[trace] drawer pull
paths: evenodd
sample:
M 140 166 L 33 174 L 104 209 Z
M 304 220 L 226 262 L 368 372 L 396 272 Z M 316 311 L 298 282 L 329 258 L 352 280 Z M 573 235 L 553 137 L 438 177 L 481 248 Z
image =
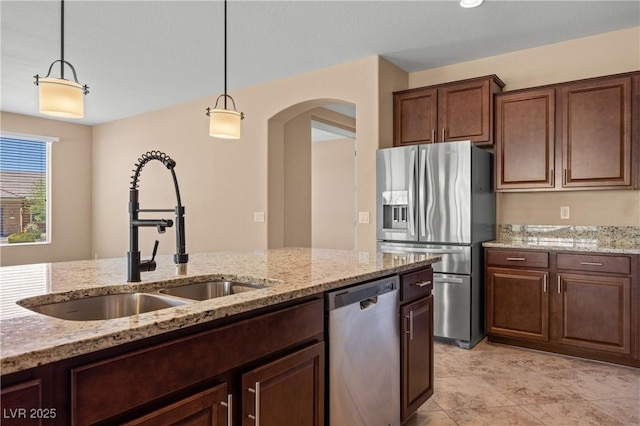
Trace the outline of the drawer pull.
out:
M 507 257 L 506 260 L 511 261 L 526 261 L 526 258 L 522 257 Z
M 580 262 L 581 265 L 592 266 L 603 266 L 603 263 L 595 262 Z
M 432 283 L 431 281 L 422 281 L 424 282 L 413 283 L 410 285 L 414 285 L 422 288 L 423 287 L 428 285 Z

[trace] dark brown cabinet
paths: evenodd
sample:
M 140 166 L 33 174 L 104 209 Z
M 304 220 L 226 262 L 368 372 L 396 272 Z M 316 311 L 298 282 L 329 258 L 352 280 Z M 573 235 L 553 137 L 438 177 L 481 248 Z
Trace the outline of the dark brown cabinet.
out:
M 394 146 L 468 140 L 484 145 L 491 145 L 493 140 L 493 94 L 499 92 L 504 84 L 496 75 L 482 77 L 434 86 L 411 89 L 394 93 Z
M 146 426 L 165 425 L 188 426 L 228 426 L 228 417 L 233 414 L 229 412 L 232 407 L 229 403 L 231 400 L 227 393 L 227 388 L 226 384 L 222 384 L 216 387 L 189 397 L 137 419 L 123 424 L 123 426 Z
M 242 397 L 242 425 L 251 426 L 258 424 L 262 426 L 278 426 L 288 424 L 304 426 L 322 426 L 324 422 L 324 406 L 322 402 L 324 395 L 324 344 L 320 343 L 313 346 L 277 360 L 242 375 L 243 392 Z
M 401 345 L 400 350 L 401 358 L 401 420 L 405 422 L 425 402 L 433 395 L 433 297 L 431 293 L 433 286 L 433 271 L 431 267 L 400 275 L 401 288 L 400 303 Z
M 548 273 L 543 271 L 527 270 L 519 270 L 488 267 L 487 271 L 486 290 L 486 310 L 487 332 L 498 335 L 544 341 L 549 341 L 549 306 Z
M 39 379 L 33 379 L 13 386 L 3 387 L 1 392 L 2 424 L 14 426 L 41 425 L 44 421 L 48 421 L 56 418 L 57 414 L 55 409 L 48 408 L 45 413 L 42 402 L 42 381 Z
M 638 96 L 633 96 L 639 89 L 638 72 L 603 77 L 497 94 L 495 102 L 496 108 L 496 158 L 495 179 L 497 191 L 518 191 L 634 188 L 634 175 L 639 174 L 637 161 L 633 160 L 638 142 L 638 117 L 632 113 L 638 110 Z
M 496 162 L 496 189 L 554 188 L 555 183 L 554 179 L 555 155 L 555 89 L 550 89 L 526 91 L 515 93 L 505 93 L 497 95 L 495 100 L 496 106 L 495 150 Z
M 486 310 L 487 332 L 490 341 L 512 344 L 627 365 L 640 366 L 640 325 L 637 318 L 640 313 L 638 271 L 640 261 L 636 255 L 615 255 L 497 249 L 487 248 L 486 253 Z
M 631 316 L 630 279 L 626 277 L 561 273 L 557 274 L 557 291 L 560 299 L 558 304 L 559 310 L 558 314 L 557 341 L 564 345 L 595 349 L 614 353 L 631 354 L 630 340 L 631 336 L 630 323 Z
M 602 187 L 631 186 L 631 104 L 632 78 L 628 77 L 608 78 L 565 85 L 561 87 L 562 139 L 563 179 L 562 186 L 566 188 L 579 187 Z

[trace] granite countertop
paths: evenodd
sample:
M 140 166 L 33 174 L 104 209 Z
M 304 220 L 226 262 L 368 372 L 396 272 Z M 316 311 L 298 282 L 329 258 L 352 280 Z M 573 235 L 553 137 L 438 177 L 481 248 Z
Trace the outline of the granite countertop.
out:
M 483 243 L 483 247 L 521 249 L 534 249 L 560 251 L 569 251 L 599 253 L 628 254 L 640 254 L 640 227 L 587 226 L 526 225 L 500 225 L 498 229 L 498 236 L 496 240 Z
M 320 293 L 359 282 L 427 265 L 439 261 L 440 257 L 421 254 L 408 254 L 402 255 L 380 252 L 363 252 L 321 249 L 289 248 L 285 249 L 189 254 L 188 275 L 177 277 L 171 255 L 157 256 L 157 271 L 142 273 L 142 283 L 126 283 L 126 258 L 37 264 L 0 267 L 0 370 L 3 375 L 171 331 L 290 300 Z M 19 299 L 24 307 L 84 297 L 107 294 L 155 291 L 159 288 L 204 280 L 219 279 L 265 284 L 265 288 L 127 317 L 97 321 L 71 321 L 58 319 L 35 313 L 16 304 Z

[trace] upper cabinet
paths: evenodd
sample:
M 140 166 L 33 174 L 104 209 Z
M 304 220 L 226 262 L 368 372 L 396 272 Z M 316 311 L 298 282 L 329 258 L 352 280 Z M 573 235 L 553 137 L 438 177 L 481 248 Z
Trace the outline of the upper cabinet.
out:
M 496 140 L 495 157 L 501 161 L 496 161 L 496 189 L 527 188 L 554 188 L 555 146 L 555 89 L 550 89 L 509 93 L 504 93 L 496 97 L 496 123 L 495 136 Z
M 495 179 L 497 191 L 573 190 L 581 189 L 634 189 L 634 179 L 638 180 L 637 160 L 633 161 L 633 156 L 638 154 L 638 86 L 640 73 L 636 72 L 497 94 L 495 99 L 496 111 L 495 151 L 496 155 Z
M 631 186 L 631 92 L 632 80 L 629 76 L 620 78 L 610 78 L 565 85 L 559 89 L 561 103 L 563 187 Z
M 394 93 L 394 146 L 470 140 L 481 145 L 491 145 L 493 141 L 493 94 L 501 91 L 504 84 L 496 75 L 482 77 L 439 85 L 406 90 Z

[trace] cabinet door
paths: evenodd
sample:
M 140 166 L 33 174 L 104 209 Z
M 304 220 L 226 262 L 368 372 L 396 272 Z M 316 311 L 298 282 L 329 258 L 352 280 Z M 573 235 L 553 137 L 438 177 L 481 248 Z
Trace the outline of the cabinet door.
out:
M 402 340 L 401 345 L 401 420 L 404 421 L 416 411 L 433 393 L 433 296 L 431 295 L 401 307 Z
M 508 189 L 554 188 L 555 136 L 555 89 L 529 91 L 512 94 L 501 94 L 496 97 L 496 127 L 495 131 L 496 173 L 496 186 L 497 190 Z
M 42 406 L 42 384 L 40 378 L 12 386 L 4 387 L 1 392 L 2 420 L 2 424 L 8 426 L 37 425 L 41 425 L 45 419 L 55 419 L 57 414 L 55 409 L 47 409 L 46 416 Z M 39 415 L 34 417 L 34 413 Z
M 562 109 L 563 127 L 562 131 L 563 167 L 563 187 L 600 187 L 607 186 L 618 187 L 631 185 L 631 76 L 570 84 L 562 87 Z
M 394 94 L 394 146 L 400 146 L 414 144 L 419 144 L 434 143 L 437 124 L 437 89 L 422 89 L 403 93 Z
M 491 87 L 489 78 L 475 81 L 448 85 L 438 89 L 438 128 L 437 137 L 439 142 L 470 140 L 474 142 L 486 142 L 492 140 L 492 110 Z
M 610 276 L 571 274 L 559 273 L 557 279 L 557 291 L 559 295 L 559 321 L 557 333 L 557 340 L 561 344 L 625 354 L 630 354 L 631 348 L 630 339 L 631 335 L 630 326 L 631 309 L 630 286 L 630 278 Z
M 286 425 L 309 426 L 323 426 L 324 419 L 324 343 L 320 343 L 289 355 L 242 375 L 242 425 L 279 426 Z
M 188 426 L 226 426 L 228 424 L 228 416 L 231 410 L 230 406 L 231 397 L 227 395 L 227 385 L 224 383 L 216 387 L 192 396 L 160 409 L 138 419 L 126 423 L 122 426 L 142 426 L 165 425 Z
M 487 332 L 491 334 L 537 341 L 549 341 L 549 302 L 548 273 L 543 271 L 523 270 L 487 267 L 486 288 Z

